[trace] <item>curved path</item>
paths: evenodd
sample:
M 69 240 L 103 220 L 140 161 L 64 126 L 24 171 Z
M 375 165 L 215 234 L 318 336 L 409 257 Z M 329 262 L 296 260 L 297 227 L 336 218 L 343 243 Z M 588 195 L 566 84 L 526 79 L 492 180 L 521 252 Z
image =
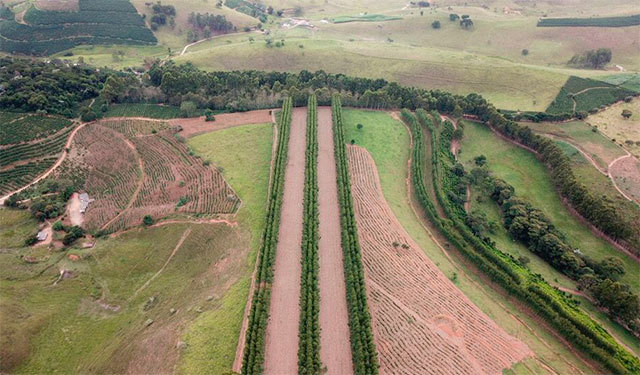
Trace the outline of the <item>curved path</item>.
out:
M 281 218 L 275 262 L 268 321 L 266 332 L 264 373 L 277 375 L 284 374 L 295 374 L 298 370 L 298 356 L 299 310 L 301 267 L 301 248 L 303 221 L 303 195 L 305 175 L 306 117 L 306 108 L 294 108 L 292 116 L 287 165 L 286 164 L 283 200 L 281 210 Z
M 0 205 L 3 205 L 6 200 L 12 195 L 20 192 L 32 186 L 38 182 L 48 177 L 53 171 L 59 167 L 68 155 L 67 149 L 69 149 L 74 138 L 77 132 L 89 123 L 82 123 L 73 130 L 70 134 L 60 156 L 56 162 L 46 171 L 28 184 L 14 191 L 9 193 L 4 196 L 0 197 Z
M 330 107 L 318 107 L 318 144 L 319 152 L 318 156 L 319 220 L 319 281 L 320 303 L 319 322 L 321 331 L 320 344 L 320 357 L 323 367 L 326 367 L 326 374 L 344 375 L 353 374 L 353 369 L 345 283 L 343 257 L 341 242 L 340 211 L 338 201 L 336 164 L 334 150 L 332 113 Z

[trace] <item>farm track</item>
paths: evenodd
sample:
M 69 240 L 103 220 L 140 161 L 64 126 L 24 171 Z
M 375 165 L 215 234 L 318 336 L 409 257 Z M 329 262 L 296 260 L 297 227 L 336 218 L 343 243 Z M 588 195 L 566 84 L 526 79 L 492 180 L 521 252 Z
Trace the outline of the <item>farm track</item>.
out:
M 67 148 L 69 149 L 74 138 L 78 131 L 89 123 L 82 123 L 74 128 L 71 132 L 67 140 L 60 156 L 56 162 L 45 172 L 28 184 L 18 189 L 8 193 L 0 198 L 0 205 L 3 205 L 6 199 L 8 199 L 12 195 L 20 192 L 24 190 L 42 180 L 46 178 L 58 168 L 66 158 L 68 154 Z
M 299 302 L 300 298 L 301 250 L 303 215 L 303 192 L 305 176 L 305 160 L 306 108 L 295 108 L 293 111 L 289 142 L 289 155 L 285 172 L 284 191 L 274 269 L 269 316 L 266 332 L 264 374 L 296 374 L 298 369 L 298 362 Z
M 352 358 L 348 320 L 349 322 L 346 294 L 346 288 L 344 274 L 343 253 L 341 244 L 340 211 L 338 200 L 336 162 L 334 152 L 332 112 L 330 107 L 318 107 L 318 145 L 319 149 L 318 164 L 319 210 L 319 271 L 320 313 L 319 318 L 321 333 L 320 358 L 323 365 L 327 370 L 326 374 L 344 375 L 353 374 Z
M 355 208 L 362 248 L 362 255 L 367 280 L 369 300 L 372 308 L 372 319 L 382 373 L 460 374 L 481 373 L 500 374 L 503 369 L 533 354 L 525 345 L 507 334 L 465 297 L 438 269 L 403 229 L 384 200 L 374 163 L 367 151 L 356 146 L 350 146 L 348 150 L 353 186 Z

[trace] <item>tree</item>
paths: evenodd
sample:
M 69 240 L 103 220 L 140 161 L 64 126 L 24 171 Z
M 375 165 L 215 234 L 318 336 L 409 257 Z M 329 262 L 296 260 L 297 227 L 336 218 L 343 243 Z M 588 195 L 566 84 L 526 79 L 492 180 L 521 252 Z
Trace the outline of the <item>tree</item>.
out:
M 81 116 L 80 117 L 82 122 L 90 122 L 96 120 L 97 116 L 90 107 L 86 106 L 82 108 L 80 112 Z
M 480 155 L 474 158 L 475 165 L 482 166 L 486 164 L 486 161 L 487 159 L 485 155 Z
M 151 215 L 145 215 L 143 219 L 143 223 L 145 226 L 149 226 L 153 225 L 154 221 Z
M 473 25 L 473 21 L 467 15 L 463 15 L 461 20 L 460 21 L 460 26 L 465 29 L 470 29 Z
M 360 130 L 363 128 L 363 124 L 359 123 L 357 125 L 357 129 Z
M 441 28 L 441 24 L 439 20 L 433 21 L 431 25 L 433 29 L 439 29 Z
M 571 66 L 572 65 L 584 68 L 600 69 L 602 68 L 611 61 L 612 55 L 611 49 L 607 48 L 600 48 L 596 50 L 590 50 L 583 53 L 574 55 L 568 62 Z
M 214 113 L 211 109 L 207 109 L 205 112 L 205 121 L 209 122 L 210 121 L 215 121 L 215 118 Z
M 192 101 L 183 101 L 180 106 L 180 110 L 181 116 L 186 117 L 195 117 L 197 114 L 197 108 L 196 104 Z
M 628 109 L 624 109 L 621 114 L 625 119 L 629 119 L 632 115 L 632 112 Z
M 529 54 L 529 50 L 527 49 L 523 49 L 521 52 L 521 53 L 523 56 L 527 56 Z
M 459 19 L 460 18 L 457 14 L 451 13 L 449 16 L 450 21 L 455 21 Z

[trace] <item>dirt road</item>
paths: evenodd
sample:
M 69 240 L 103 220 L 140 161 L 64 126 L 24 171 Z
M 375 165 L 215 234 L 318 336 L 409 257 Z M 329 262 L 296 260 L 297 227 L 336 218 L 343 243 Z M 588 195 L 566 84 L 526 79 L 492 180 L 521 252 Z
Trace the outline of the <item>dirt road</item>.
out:
M 297 361 L 299 322 L 299 310 L 301 263 L 300 265 L 303 215 L 303 200 L 306 135 L 306 108 L 295 108 L 293 111 L 289 143 L 288 160 L 285 172 L 284 195 L 281 211 L 281 218 L 275 263 L 268 324 L 266 336 L 264 374 L 297 374 L 298 366 Z
M 343 258 L 341 245 L 340 218 L 336 180 L 337 176 L 334 152 L 333 132 L 331 107 L 318 108 L 318 144 L 319 148 L 318 167 L 319 207 L 319 229 L 320 233 L 319 248 L 319 275 L 320 309 L 319 320 L 321 331 L 321 344 L 320 355 L 322 363 L 327 369 L 326 374 L 346 375 L 353 373 L 345 284 Z

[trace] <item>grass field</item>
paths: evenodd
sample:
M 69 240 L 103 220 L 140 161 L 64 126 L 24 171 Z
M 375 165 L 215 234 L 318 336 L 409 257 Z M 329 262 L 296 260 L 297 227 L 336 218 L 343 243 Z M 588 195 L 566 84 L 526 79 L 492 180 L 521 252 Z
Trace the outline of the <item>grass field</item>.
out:
M 640 126 L 637 125 L 640 123 L 640 98 L 634 98 L 633 102 L 628 103 L 624 102 L 614 105 L 599 113 L 589 116 L 585 121 L 591 125 L 596 126 L 601 133 L 610 139 L 615 139 L 615 142 L 622 145 L 637 157 L 640 158 Z M 621 116 L 622 111 L 626 109 L 633 113 L 630 119 L 626 119 Z
M 545 331 L 535 328 L 535 335 L 528 327 L 538 327 L 538 323 L 534 322 L 526 315 L 519 312 L 512 304 L 510 300 L 506 300 L 486 285 L 486 280 L 479 278 L 456 258 L 451 258 L 442 251 L 431 238 L 418 217 L 414 213 L 409 202 L 407 186 L 409 147 L 409 134 L 404 125 L 383 112 L 352 110 L 344 110 L 343 115 L 346 133 L 345 137 L 349 142 L 352 138 L 357 145 L 363 146 L 369 151 L 376 162 L 384 195 L 397 218 L 406 230 L 444 274 L 455 280 L 456 285 L 481 309 L 509 333 L 523 341 L 549 366 L 559 373 L 571 373 L 576 371 L 570 366 L 576 366 L 586 373 L 590 372 L 566 347 Z M 535 359 L 527 359 L 504 373 L 513 374 L 544 374 L 550 372 Z M 364 125 L 360 131 L 355 127 L 359 123 Z
M 180 371 L 184 373 L 223 373 L 231 370 L 244 310 L 248 295 L 251 274 L 257 253 L 264 224 L 273 132 L 273 124 L 250 125 L 227 129 L 201 135 L 189 139 L 189 145 L 200 155 L 222 169 L 224 176 L 240 197 L 243 203 L 236 216 L 237 220 L 250 239 L 250 255 L 244 262 L 244 271 L 241 279 L 230 291 L 224 299 L 220 310 L 206 313 L 199 317 L 188 331 L 185 337 L 188 346 L 180 362 Z M 221 337 L 215 343 L 211 342 L 211 337 Z
M 509 143 L 499 138 L 483 125 L 471 122 L 465 122 L 464 137 L 461 147 L 460 158 L 468 169 L 472 168 L 473 158 L 482 154 L 487 157 L 489 169 L 497 176 L 514 186 L 517 195 L 528 200 L 537 208 L 542 210 L 550 219 L 558 229 L 566 235 L 569 244 L 594 259 L 598 260 L 611 256 L 622 258 L 627 273 L 622 277 L 623 281 L 631 285 L 636 293 L 640 288 L 640 271 L 635 261 L 606 242 L 592 234 L 588 228 L 575 218 L 571 214 L 561 201 L 545 166 L 537 160 L 532 153 Z

